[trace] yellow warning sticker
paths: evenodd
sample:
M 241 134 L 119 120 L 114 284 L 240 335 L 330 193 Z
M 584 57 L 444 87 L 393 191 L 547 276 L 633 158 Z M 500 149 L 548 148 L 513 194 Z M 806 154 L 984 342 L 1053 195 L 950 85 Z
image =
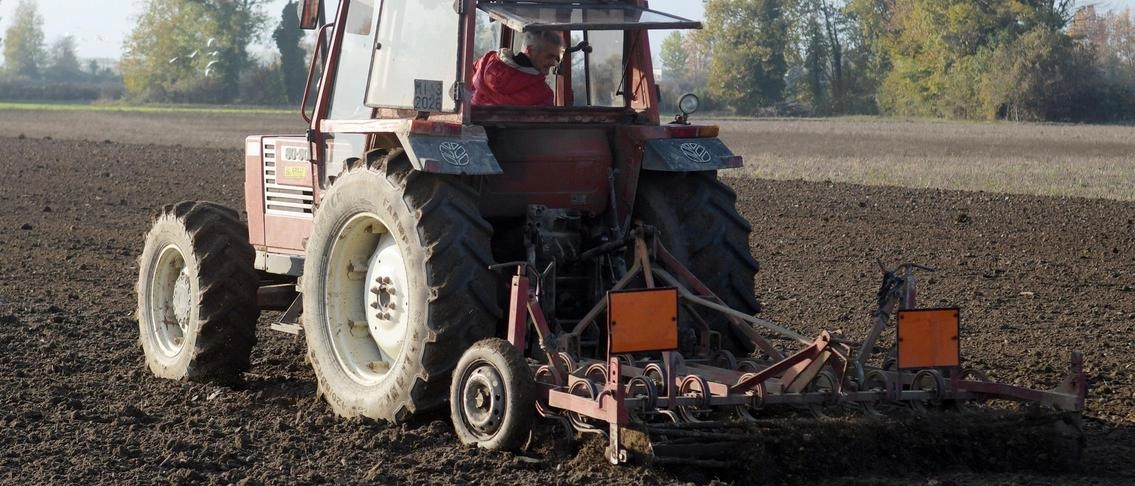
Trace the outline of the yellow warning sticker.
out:
M 291 179 L 307 178 L 307 168 L 302 166 L 294 166 L 292 167 L 286 167 L 284 171 L 284 178 Z

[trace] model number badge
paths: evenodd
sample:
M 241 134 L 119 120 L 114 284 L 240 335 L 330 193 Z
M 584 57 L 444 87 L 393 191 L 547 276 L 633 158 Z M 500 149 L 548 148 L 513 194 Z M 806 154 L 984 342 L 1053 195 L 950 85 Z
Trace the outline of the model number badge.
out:
M 688 142 L 680 145 L 680 147 L 685 157 L 690 160 L 695 162 L 704 164 L 712 161 L 712 156 L 707 148 L 700 144 L 692 142 Z
M 452 165 L 461 167 L 469 165 L 470 159 L 467 149 L 460 143 L 447 141 L 441 143 L 439 147 L 442 158 L 448 163 Z
M 298 166 L 300 167 L 286 167 L 284 170 L 284 178 L 291 179 L 301 179 L 307 177 L 307 172 L 306 167 Z
M 414 79 L 414 110 L 421 112 L 440 112 L 442 108 L 443 85 L 441 81 Z
M 310 151 L 308 147 L 304 146 L 282 146 L 281 149 L 282 160 L 290 162 L 308 162 L 310 158 Z

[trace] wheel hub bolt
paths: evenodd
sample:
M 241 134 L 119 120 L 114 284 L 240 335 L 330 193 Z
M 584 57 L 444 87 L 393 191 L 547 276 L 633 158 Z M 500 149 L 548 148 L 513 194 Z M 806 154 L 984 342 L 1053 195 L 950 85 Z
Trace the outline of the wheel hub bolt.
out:
M 475 406 L 480 409 L 486 408 L 487 403 L 487 394 L 483 391 L 479 391 L 476 396 L 474 402 Z

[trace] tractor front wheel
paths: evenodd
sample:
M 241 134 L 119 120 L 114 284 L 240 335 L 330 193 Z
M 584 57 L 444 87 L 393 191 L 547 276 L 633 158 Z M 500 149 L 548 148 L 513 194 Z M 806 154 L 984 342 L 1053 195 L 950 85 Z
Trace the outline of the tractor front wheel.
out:
M 248 242 L 247 230 L 235 211 L 213 203 L 188 201 L 163 207 L 145 238 L 145 245 L 139 261 L 139 278 L 136 288 L 138 299 L 137 318 L 142 346 L 148 367 L 156 376 L 173 379 L 228 381 L 248 369 L 251 350 L 256 343 L 255 328 L 259 313 L 257 302 L 258 277 L 254 267 L 254 251 Z

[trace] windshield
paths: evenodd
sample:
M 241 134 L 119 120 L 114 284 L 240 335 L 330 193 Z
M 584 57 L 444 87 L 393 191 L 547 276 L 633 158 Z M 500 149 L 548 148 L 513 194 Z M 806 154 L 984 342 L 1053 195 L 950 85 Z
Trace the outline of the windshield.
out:
M 553 32 L 563 36 L 566 46 L 562 62 L 545 80 L 555 94 L 555 106 L 565 108 L 633 109 L 638 112 L 652 112 L 655 101 L 650 93 L 655 89 L 646 31 L 652 28 L 680 29 L 701 27 L 700 23 L 655 11 L 611 2 L 541 0 L 537 1 L 480 1 L 478 8 L 474 39 L 474 59 L 484 59 L 487 52 L 503 47 L 511 48 L 511 54 L 522 63 L 526 39 L 545 32 Z M 508 106 L 508 103 L 486 103 Z M 525 106 L 524 102 L 512 106 Z
M 581 51 L 574 54 L 572 65 L 572 84 L 575 106 L 589 106 L 622 107 L 626 105 L 622 90 L 625 67 L 623 58 L 624 48 L 624 36 L 622 31 L 576 31 L 572 35 L 574 45 L 585 38 L 592 49 L 590 53 Z

